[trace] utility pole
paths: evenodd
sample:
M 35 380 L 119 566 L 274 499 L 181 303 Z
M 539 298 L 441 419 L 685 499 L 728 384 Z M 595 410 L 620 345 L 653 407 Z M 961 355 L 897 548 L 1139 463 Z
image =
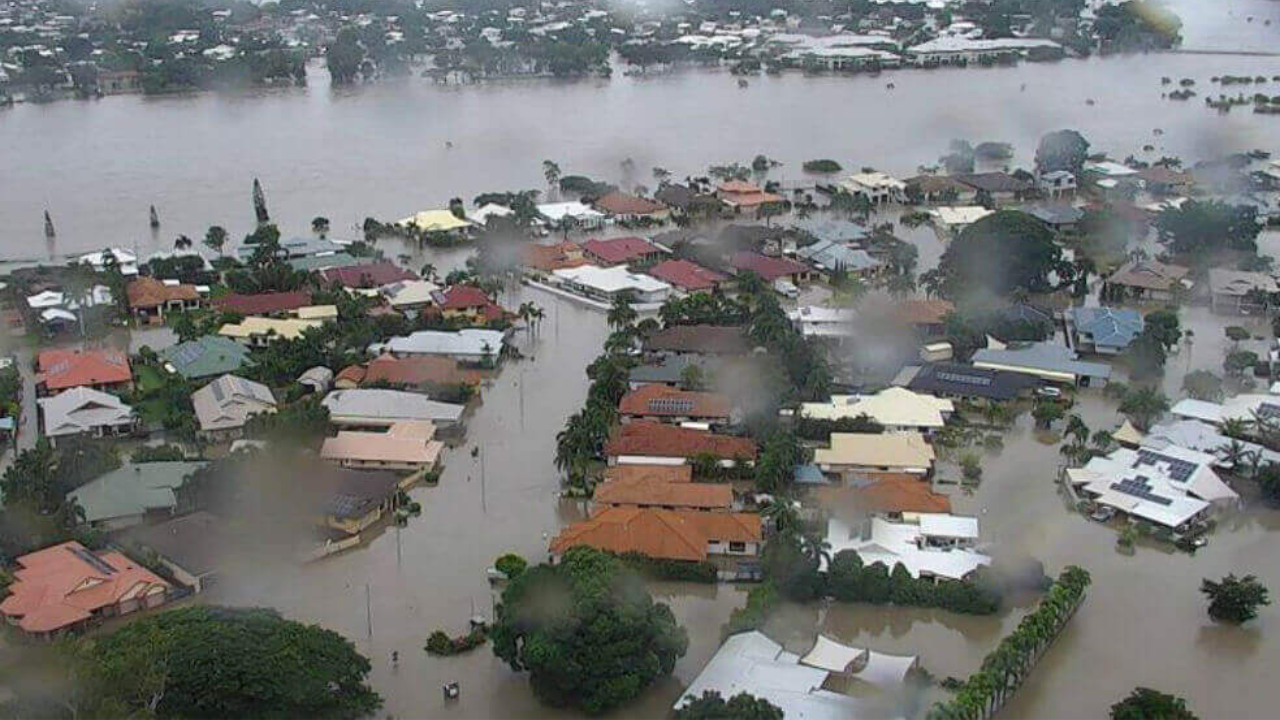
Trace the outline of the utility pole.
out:
M 482 450 L 480 454 L 481 474 L 481 495 L 482 513 L 487 515 L 486 481 L 485 464 L 485 454 Z
M 366 591 L 366 606 L 367 632 L 368 638 L 372 638 L 371 604 L 370 583 L 366 583 L 365 587 Z

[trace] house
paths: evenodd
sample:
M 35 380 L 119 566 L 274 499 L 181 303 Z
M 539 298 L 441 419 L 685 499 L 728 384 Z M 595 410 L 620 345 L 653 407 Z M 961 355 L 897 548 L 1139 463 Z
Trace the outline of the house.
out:
M 641 237 L 621 237 L 604 240 L 592 239 L 582 244 L 583 254 L 590 262 L 601 267 L 611 267 L 619 265 L 649 264 L 663 258 L 666 253 L 660 248 Z
M 302 291 L 250 294 L 229 294 L 213 301 L 214 307 L 225 312 L 232 312 L 247 316 L 282 316 L 289 312 L 311 304 L 311 294 Z
M 453 234 L 465 234 L 472 226 L 472 222 L 464 218 L 460 218 L 449 209 L 432 209 L 418 212 L 397 222 L 401 226 L 427 232 L 437 232 Z
M 969 225 L 990 215 L 995 212 L 978 204 L 969 206 L 944 206 L 936 207 L 928 211 L 933 224 L 945 241 L 957 238 Z
M 890 203 L 900 203 L 905 201 L 906 183 L 882 172 L 865 172 L 848 176 L 839 183 L 840 187 L 851 195 L 864 197 L 873 204 Z
M 959 398 L 992 402 L 1006 402 L 1014 400 L 1038 383 L 1026 374 L 980 368 L 956 363 L 930 363 L 922 366 L 905 386 L 913 391 L 938 397 Z
M 537 211 L 547 225 L 554 228 L 567 230 L 572 229 L 586 230 L 591 229 L 598 229 L 604 226 L 606 215 L 580 202 L 571 201 L 565 202 L 540 204 L 535 207 Z
M 892 314 L 898 321 L 913 328 L 925 336 L 939 336 L 945 334 L 945 323 L 946 317 L 956 311 L 954 305 L 948 301 L 939 299 L 928 300 L 908 300 L 900 303 L 893 309 Z
M 658 188 L 654 194 L 654 198 L 679 214 L 688 214 L 703 209 L 711 210 L 718 209 L 721 205 L 720 200 L 714 196 L 700 193 L 686 185 L 673 183 L 667 183 Z
M 784 202 L 785 198 L 765 191 L 757 185 L 746 181 L 738 180 L 729 180 L 717 186 L 716 197 L 733 212 L 739 212 L 745 209 L 757 209 L 763 205 Z
M 223 520 L 208 512 L 201 511 L 152 525 L 137 525 L 115 537 L 119 543 L 142 555 L 152 555 L 181 583 L 198 593 L 215 585 L 234 535 Z
M 189 380 L 199 380 L 236 372 L 243 367 L 253 365 L 248 347 L 228 338 L 215 335 L 207 335 L 196 339 L 176 344 L 159 350 L 157 354 L 168 371 L 176 373 Z
M 884 473 L 909 474 L 917 476 L 929 476 L 932 472 L 936 454 L 921 434 L 913 432 L 874 434 L 836 432 L 830 435 L 830 448 L 817 448 L 814 453 L 814 462 L 824 473 L 835 476 L 847 483 L 857 480 L 872 478 Z
M 550 245 L 528 244 L 524 246 L 524 263 L 526 267 L 536 271 L 549 272 L 554 270 L 581 266 L 590 263 L 585 257 L 581 245 L 568 241 Z
M 163 322 L 165 311 L 185 311 L 195 309 L 201 305 L 201 296 L 196 286 L 175 281 L 164 281 L 149 277 L 137 277 L 128 283 L 126 289 L 129 307 L 139 321 L 144 323 Z
M 869 233 L 865 226 L 849 220 L 837 218 L 811 216 L 806 218 L 796 220 L 790 223 L 790 227 L 794 230 L 805 235 L 812 237 L 814 241 L 845 245 L 850 244 L 859 245 L 869 239 Z
M 462 386 L 478 386 L 483 378 L 479 371 L 461 369 L 455 359 L 441 356 L 410 356 L 399 358 L 389 354 L 379 356 L 365 365 L 354 365 L 344 369 L 335 376 L 334 386 L 338 389 L 349 389 L 365 385 L 388 384 L 394 387 L 421 389 L 435 389 Z
M 386 300 L 388 305 L 399 311 L 420 311 L 436 303 L 434 294 L 440 290 L 440 286 L 428 281 L 415 279 L 396 282 L 380 287 L 379 292 Z
M 622 266 L 603 268 L 592 265 L 584 265 L 576 267 L 554 270 L 552 274 L 560 285 L 586 297 L 603 302 L 610 302 L 617 296 L 628 295 L 636 302 L 642 304 L 654 304 L 664 302 L 671 293 L 671 286 L 666 283 L 649 276 L 632 273 Z
M 890 387 L 872 395 L 834 395 L 828 403 L 801 403 L 800 416 L 807 419 L 832 421 L 857 418 L 864 415 L 882 426 L 889 432 L 915 432 L 929 434 L 942 428 L 955 410 L 951 400 L 918 393 L 899 387 Z
M 393 337 L 385 343 L 375 343 L 369 347 L 369 352 L 376 355 L 387 351 L 398 357 L 415 356 L 439 356 L 473 364 L 487 364 L 495 362 L 501 353 L 505 342 L 505 335 L 502 331 L 472 328 L 455 331 L 418 331 L 406 336 Z
M 650 465 L 674 465 L 685 464 L 700 456 L 708 456 L 716 459 L 722 467 L 731 467 L 741 461 L 751 465 L 757 456 L 756 444 L 751 439 L 711 433 L 707 431 L 637 420 L 623 425 L 605 445 L 604 452 L 610 466 L 631 464 Z
M 1134 300 L 1166 303 L 1174 300 L 1176 295 L 1187 283 L 1186 279 L 1190 271 L 1187 267 L 1150 260 L 1130 260 L 1105 280 L 1102 292 L 1104 297 L 1117 301 Z
M 1144 326 L 1143 316 L 1134 310 L 1106 307 L 1092 307 L 1074 306 L 1067 311 L 1068 325 L 1072 344 L 1078 351 L 1106 355 L 1116 355 L 1124 351 L 1142 333 Z
M 991 564 L 992 558 L 973 549 L 978 539 L 978 521 L 974 518 L 943 514 L 918 514 L 914 522 L 896 522 L 878 517 L 867 518 L 859 527 L 851 527 L 835 517 L 828 520 L 826 540 L 830 544 L 832 556 L 844 550 L 856 551 L 865 565 L 882 564 L 891 571 L 900 563 L 914 579 L 960 581 L 970 578 L 980 568 Z
M 277 403 L 270 389 L 263 384 L 229 374 L 224 375 L 195 391 L 191 398 L 202 437 L 209 441 L 220 442 L 236 439 L 243 434 L 243 427 L 252 415 L 276 412 Z
M 787 315 L 792 324 L 805 337 L 832 339 L 840 341 L 854 337 L 856 333 L 854 323 L 857 317 L 857 312 L 851 308 L 836 308 L 808 305 L 789 311 Z
M 1006 203 L 1021 199 L 1036 189 L 1033 182 L 1002 172 L 987 172 L 963 174 L 952 176 L 959 182 L 973 189 L 975 193 L 984 193 L 997 203 Z
M 411 472 L 428 471 L 434 469 L 445 444 L 434 439 L 435 427 L 433 423 L 421 421 L 394 422 L 383 432 L 352 431 L 344 430 L 325 440 L 321 449 L 321 458 L 347 468 Z
M 917 195 L 924 202 L 973 203 L 976 193 L 973 188 L 962 183 L 950 176 L 942 175 L 926 174 L 908 178 L 905 182 L 910 194 Z
M 812 279 L 813 271 L 808 267 L 787 258 L 766 256 L 757 252 L 742 251 L 734 253 L 730 258 L 729 264 L 737 273 L 752 272 L 770 285 L 780 280 L 789 282 L 795 285 L 806 283 Z
M 84 511 L 84 521 L 96 530 L 113 531 L 171 516 L 178 502 L 173 490 L 184 482 L 185 477 L 204 466 L 203 462 L 174 461 L 127 464 L 93 479 L 67 494 L 68 499 L 74 499 Z
M 1257 443 L 1225 436 L 1212 425 L 1195 420 L 1186 419 L 1162 423 L 1151 428 L 1145 436 L 1139 436 L 1132 446 L 1139 445 L 1158 452 L 1171 445 L 1213 455 L 1218 459 L 1213 466 L 1229 471 L 1236 470 L 1234 463 L 1239 462 L 1239 458 L 1233 458 L 1232 449 L 1233 444 L 1251 460 L 1255 454 L 1262 464 L 1280 464 L 1280 454 Z M 1118 431 L 1112 435 L 1118 438 Z
M 676 288 L 684 293 L 713 292 L 720 288 L 728 279 L 725 275 L 684 259 L 669 259 L 660 262 L 644 271 L 649 275 Z
M 451 320 L 460 320 L 474 324 L 485 324 L 504 321 L 510 314 L 496 303 L 481 289 L 473 285 L 460 284 L 451 286 L 433 294 L 435 304 L 444 318 Z
M 1154 165 L 1137 171 L 1137 177 L 1142 181 L 1145 188 L 1149 193 L 1159 196 L 1186 195 L 1194 189 L 1195 181 L 1193 174 L 1187 171 L 1177 170 L 1161 165 Z
M 1214 506 L 1234 505 L 1240 498 L 1211 468 L 1218 460 L 1215 456 L 1169 444 L 1158 450 L 1144 447 L 1119 449 L 1106 456 L 1093 457 L 1083 468 L 1067 468 L 1067 479 L 1083 495 L 1098 505 L 1110 507 L 1123 514 L 1181 532 L 1208 516 Z
M 138 610 L 158 607 L 167 601 L 171 585 L 120 552 L 94 552 L 75 541 L 69 541 L 18 557 L 9 594 L 0 605 L 0 612 L 8 623 L 32 637 L 49 641 L 70 631 L 81 630 L 106 618 L 130 614 Z
M 658 560 L 689 562 L 710 562 L 716 566 L 721 579 L 735 579 L 759 574 L 758 559 L 763 541 L 761 516 L 754 514 L 725 512 L 721 513 L 620 506 L 604 508 L 586 520 L 566 527 L 550 541 L 549 550 L 553 564 L 566 551 L 574 547 L 590 547 L 622 555 L 634 553 Z
M 419 279 L 416 274 L 389 261 L 383 261 L 374 263 L 322 269 L 319 273 L 321 279 L 325 284 L 350 289 L 361 289 L 376 288 L 402 281 Z
M 604 478 L 606 482 L 613 481 L 628 483 L 664 484 L 671 483 L 688 483 L 692 481 L 692 466 L 685 464 L 680 465 L 620 465 L 604 468 Z
M 327 392 L 332 386 L 334 378 L 334 372 L 325 366 L 318 365 L 308 369 L 298 376 L 296 381 L 299 386 L 306 389 L 308 393 L 319 394 Z
M 1240 420 L 1253 425 L 1257 416 L 1266 419 L 1280 417 L 1280 396 L 1270 394 L 1246 393 L 1233 396 L 1221 403 L 1217 403 L 1186 398 L 1175 404 L 1170 411 L 1174 416 L 1197 421 L 1216 426 L 1230 420 Z
M 76 387 L 51 397 L 40 398 L 38 402 L 43 424 L 43 435 L 56 445 L 58 438 L 71 435 L 87 435 L 96 439 L 131 435 L 138 425 L 138 421 L 131 407 L 115 396 L 87 387 Z
M 834 718 L 906 717 L 899 709 L 905 702 L 904 689 L 908 676 L 918 662 L 914 656 L 894 656 L 847 646 L 819 635 L 810 651 L 802 657 L 789 651 L 757 630 L 730 635 L 672 707 L 675 711 L 713 691 L 726 700 L 743 692 L 779 708 L 783 717 L 798 720 L 822 720 Z
M 105 272 L 109 265 L 113 266 L 120 270 L 121 274 L 126 277 L 136 276 L 138 272 L 138 264 L 136 254 L 130 250 L 116 247 L 88 253 L 81 255 L 76 258 L 78 264 L 90 264 L 95 272 Z
M 690 511 L 729 512 L 733 506 L 733 490 L 731 485 L 720 483 L 656 482 L 645 479 L 630 480 L 607 480 L 594 488 L 593 503 L 599 507 L 632 507 Z M 623 468 L 646 466 L 617 466 Z
M 1076 232 L 1085 213 L 1080 209 L 1069 205 L 1040 203 L 1026 207 L 1023 211 L 1039 220 L 1055 232 L 1064 234 Z
M 1254 314 L 1265 311 L 1273 302 L 1274 298 L 1280 289 L 1274 277 L 1262 272 L 1243 271 L 1225 268 L 1211 268 L 1208 272 L 1211 311 L 1220 314 Z
M 478 208 L 474 211 L 468 214 L 468 218 L 473 225 L 484 228 L 491 218 L 507 218 L 512 216 L 516 213 L 512 208 L 494 203 L 486 203 Z
M 632 222 L 644 219 L 653 221 L 662 222 L 670 217 L 670 210 L 660 202 L 615 190 L 605 194 L 595 200 L 592 204 L 596 209 L 620 221 Z
M 423 394 L 389 389 L 359 388 L 347 390 L 333 390 L 321 402 L 330 411 L 330 421 L 335 427 L 355 429 L 366 428 L 387 428 L 400 422 L 411 421 L 429 422 L 439 425 L 451 425 L 459 422 L 465 406 L 435 401 Z
M 623 423 L 635 420 L 650 420 L 678 424 L 694 423 L 719 425 L 729 423 L 731 414 L 731 403 L 728 397 L 718 393 L 683 390 L 660 384 L 648 384 L 625 394 L 620 400 L 618 410 Z
M 1077 188 L 1077 183 L 1075 174 L 1067 170 L 1055 170 L 1040 174 L 1036 181 L 1036 186 L 1044 196 L 1051 198 L 1059 198 L 1075 192 Z
M 1062 45 L 1047 39 L 1018 37 L 1000 38 L 971 38 L 961 35 L 942 35 L 923 43 L 907 48 L 907 53 L 920 65 L 963 65 L 1023 57 L 1032 52 L 1062 52 Z
M 397 509 L 402 479 L 397 473 L 386 471 L 365 471 L 330 466 L 310 473 L 300 490 L 310 492 L 316 508 L 318 524 L 351 535 L 357 535 Z
M 265 347 L 278 340 L 294 340 L 300 338 L 306 330 L 318 328 L 324 323 L 320 320 L 308 320 L 292 318 L 278 318 L 250 316 L 237 323 L 230 323 L 222 325 L 218 332 L 219 335 L 232 339 L 248 347 Z
M 826 509 L 845 515 L 860 517 L 875 515 L 883 516 L 896 521 L 916 521 L 920 514 L 931 513 L 950 514 L 952 508 L 949 496 L 934 492 L 929 481 L 923 480 L 918 475 L 886 473 L 872 478 L 855 481 L 852 485 L 819 487 L 814 490 L 814 495 Z
M 689 389 L 699 389 L 714 374 L 717 365 L 704 356 L 688 354 L 663 355 L 652 361 L 630 368 L 628 381 L 629 389 L 633 390 L 652 384 Z M 688 378 L 696 380 L 693 387 L 689 387 Z M 690 371 L 689 367 L 697 367 Z
M 1105 364 L 1078 360 L 1077 352 L 1049 340 L 1020 347 L 998 348 L 985 348 L 977 350 L 972 357 L 974 367 L 1019 373 L 1035 377 L 1048 382 L 1084 386 L 1104 386 L 1110 377 L 1111 367 Z
M 132 372 L 127 355 L 121 351 L 111 350 L 52 349 L 41 351 L 37 356 L 35 381 L 38 395 L 55 395 L 70 389 L 82 387 L 115 392 L 127 392 L 133 388 Z
M 286 239 L 281 239 L 278 243 L 278 255 L 281 259 L 290 260 L 302 258 L 331 256 L 341 253 L 347 249 L 346 244 L 323 238 L 308 236 L 300 236 Z M 234 252 L 236 259 L 243 263 L 249 263 L 260 245 L 255 243 L 247 243 L 237 246 Z
M 865 277 L 873 275 L 881 269 L 883 264 L 863 249 L 851 247 L 840 242 L 820 240 L 796 250 L 796 256 L 829 273 L 842 272 L 855 277 Z
M 663 329 L 645 339 L 644 348 L 646 352 L 670 354 L 725 355 L 744 355 L 751 350 L 751 345 L 742 328 L 735 326 L 689 325 L 675 325 Z

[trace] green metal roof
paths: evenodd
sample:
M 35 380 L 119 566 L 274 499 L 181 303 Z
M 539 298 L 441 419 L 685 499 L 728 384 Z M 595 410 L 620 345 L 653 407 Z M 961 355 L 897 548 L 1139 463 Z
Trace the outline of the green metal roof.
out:
M 200 338 L 168 347 L 158 352 L 159 356 L 174 367 L 176 372 L 189 379 L 196 379 L 217 376 L 235 372 L 245 365 L 251 365 L 248 348 L 228 338 L 212 335 L 207 335 Z
M 177 504 L 173 489 L 181 485 L 185 477 L 206 463 L 176 461 L 132 464 L 128 464 L 95 479 L 68 494 L 68 498 L 74 498 L 84 510 L 87 521 L 91 522 L 140 514 L 150 509 L 172 508 Z

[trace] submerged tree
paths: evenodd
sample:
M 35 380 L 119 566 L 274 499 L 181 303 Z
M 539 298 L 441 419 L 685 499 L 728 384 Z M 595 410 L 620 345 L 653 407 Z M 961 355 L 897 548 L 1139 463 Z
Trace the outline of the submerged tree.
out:
M 1235 624 L 1241 624 L 1256 617 L 1258 607 L 1270 605 L 1268 589 L 1260 583 L 1254 575 L 1247 575 L 1238 578 L 1233 574 L 1229 574 L 1219 582 L 1203 579 L 1200 591 L 1210 600 L 1208 612 L 1212 619 Z
M 1112 705 L 1110 711 L 1110 720 L 1198 720 L 1197 716 L 1187 708 L 1185 700 L 1179 697 L 1144 687 L 1137 687 L 1123 700 Z
M 260 182 L 258 178 L 254 178 L 253 185 L 252 197 L 254 209 L 258 224 L 267 224 L 270 220 L 264 193 Z

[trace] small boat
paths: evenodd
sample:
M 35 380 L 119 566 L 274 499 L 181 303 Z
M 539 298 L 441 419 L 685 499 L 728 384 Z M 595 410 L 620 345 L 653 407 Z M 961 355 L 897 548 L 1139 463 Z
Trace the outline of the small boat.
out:
M 737 82 L 737 86 L 741 89 L 746 88 L 750 85 L 746 79 L 739 79 Z
M 155 229 L 160 227 L 160 223 L 157 211 L 153 204 L 150 208 L 150 216 L 149 220 L 151 228 Z
M 1089 106 L 1093 106 L 1096 104 L 1094 100 L 1090 98 L 1086 100 L 1086 105 Z
M 56 236 L 55 230 L 49 211 L 44 211 L 44 220 L 45 234 L 47 238 L 52 238 Z

